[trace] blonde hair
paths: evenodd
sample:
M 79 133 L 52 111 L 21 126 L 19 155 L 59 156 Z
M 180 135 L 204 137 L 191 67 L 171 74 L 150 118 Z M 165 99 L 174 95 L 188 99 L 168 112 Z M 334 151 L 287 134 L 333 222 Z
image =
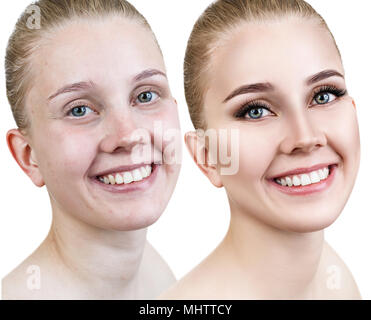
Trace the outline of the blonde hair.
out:
M 30 125 L 30 119 L 26 116 L 25 101 L 25 97 L 31 86 L 31 61 L 32 55 L 37 49 L 37 44 L 45 34 L 75 18 L 97 18 L 115 15 L 121 15 L 126 18 L 134 20 L 145 27 L 152 31 L 146 19 L 139 13 L 135 7 L 125 0 L 39 0 L 25 10 L 17 22 L 14 30 L 9 40 L 6 52 L 5 63 L 7 96 L 10 104 L 15 121 L 19 129 L 25 134 Z M 39 28 L 30 25 L 30 14 L 36 11 L 40 14 L 39 18 L 40 24 Z
M 288 16 L 296 16 L 310 19 L 314 19 L 329 32 L 334 40 L 335 40 L 325 21 L 308 3 L 303 0 L 217 0 L 208 7 L 200 17 L 195 24 L 189 39 L 184 62 L 184 86 L 186 99 L 191 119 L 195 129 L 206 129 L 207 125 L 203 113 L 203 107 L 204 95 L 206 90 L 207 72 L 210 67 L 210 62 L 212 54 L 221 38 L 240 25 L 245 22 L 251 22 L 277 19 Z

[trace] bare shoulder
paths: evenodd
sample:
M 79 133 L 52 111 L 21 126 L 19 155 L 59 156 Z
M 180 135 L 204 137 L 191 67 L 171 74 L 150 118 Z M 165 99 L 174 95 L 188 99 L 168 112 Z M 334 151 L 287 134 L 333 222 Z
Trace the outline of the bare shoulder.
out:
M 161 295 L 160 294 L 159 299 L 166 300 L 179 300 L 202 299 L 202 295 L 200 291 L 202 291 L 202 281 L 205 279 L 201 275 L 198 267 L 194 269 L 182 278 L 176 283 Z
M 31 300 L 40 298 L 41 280 L 40 268 L 38 264 L 35 263 L 33 256 L 30 256 L 6 276 L 2 280 L 2 299 L 7 300 Z
M 34 300 L 57 299 L 65 299 L 64 290 L 70 286 L 67 280 L 62 280 L 61 265 L 53 259 L 52 253 L 47 248 L 43 242 L 36 250 L 11 272 L 7 276 L 2 279 L 2 298 L 9 300 Z M 74 298 L 72 295 L 70 299 Z
M 148 298 L 152 298 L 158 296 L 172 285 L 174 284 L 176 280 L 174 275 L 170 268 L 166 262 L 152 245 L 147 241 L 146 245 L 144 249 L 143 256 L 140 267 L 139 271 L 142 275 L 141 277 L 146 288 L 145 291 L 149 294 Z
M 326 298 L 335 299 L 362 299 L 357 285 L 351 272 L 344 262 L 332 247 L 325 241 L 324 245 L 321 264 L 320 266 L 323 274 L 325 278 L 323 283 L 326 283 L 326 287 L 327 291 Z
M 223 284 L 223 279 L 219 276 L 224 273 L 218 269 L 218 265 L 212 262 L 213 259 L 212 254 L 203 261 L 160 296 L 159 298 L 165 300 L 191 300 L 214 299 L 218 299 L 222 298 L 216 294 L 222 292 L 227 295 L 226 289 L 226 284 Z

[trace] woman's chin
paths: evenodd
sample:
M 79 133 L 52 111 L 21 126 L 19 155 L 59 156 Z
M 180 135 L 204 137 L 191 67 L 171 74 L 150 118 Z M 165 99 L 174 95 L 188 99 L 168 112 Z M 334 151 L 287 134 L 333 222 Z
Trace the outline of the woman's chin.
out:
M 292 232 L 302 233 L 306 233 L 315 232 L 323 230 L 333 224 L 339 216 L 340 212 L 335 210 L 331 212 L 324 210 L 321 212 L 316 212 L 318 213 L 310 212 L 306 213 L 302 211 L 300 215 L 295 215 L 295 216 L 285 220 L 281 225 L 280 229 L 286 230 Z
M 160 210 L 156 211 L 152 211 L 138 210 L 137 212 L 131 215 L 121 215 L 119 214 L 114 216 L 106 222 L 107 224 L 106 229 L 114 230 L 119 231 L 132 231 L 146 228 L 150 226 L 156 222 L 160 218 L 162 211 Z

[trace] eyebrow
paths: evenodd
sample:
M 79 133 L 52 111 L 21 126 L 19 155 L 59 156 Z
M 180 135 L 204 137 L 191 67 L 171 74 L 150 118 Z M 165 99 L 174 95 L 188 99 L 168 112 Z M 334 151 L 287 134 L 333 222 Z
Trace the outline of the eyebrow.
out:
M 263 92 L 271 91 L 274 90 L 274 86 L 270 83 L 255 83 L 257 84 L 244 85 L 238 88 L 231 93 L 223 102 L 224 103 L 239 95 L 250 93 Z M 328 78 L 336 76 L 339 77 L 344 78 L 344 75 L 335 70 L 324 70 L 310 77 L 307 81 L 307 85 L 311 85 L 318 82 Z
M 95 83 L 91 81 L 81 81 L 83 82 L 72 83 L 74 84 L 69 84 L 63 87 L 53 94 L 52 95 L 48 97 L 48 101 L 52 100 L 53 99 L 59 95 L 66 93 L 73 92 L 90 89 L 95 86 Z
M 236 96 L 249 93 L 272 91 L 275 88 L 269 83 L 255 83 L 257 84 L 244 85 L 234 90 L 223 102 L 224 103 L 225 103 L 230 100 Z
M 307 84 L 310 85 L 325 79 L 336 76 L 339 77 L 344 78 L 344 75 L 335 70 L 324 70 L 312 76 L 307 80 Z
M 48 101 L 49 101 L 62 94 L 73 92 L 78 92 L 78 91 L 90 89 L 96 86 L 96 84 L 92 81 L 80 81 L 82 82 L 78 82 L 71 84 L 69 84 L 63 87 L 48 97 Z M 133 78 L 133 82 L 138 82 L 156 75 L 161 75 L 167 78 L 165 73 L 159 70 L 155 69 L 148 69 L 143 71 L 137 75 Z
M 149 69 L 142 71 L 142 72 L 135 76 L 133 80 L 134 82 L 138 82 L 145 79 L 149 78 L 156 75 L 160 75 L 165 77 L 166 78 L 167 78 L 166 74 L 163 72 L 159 70 L 155 69 Z

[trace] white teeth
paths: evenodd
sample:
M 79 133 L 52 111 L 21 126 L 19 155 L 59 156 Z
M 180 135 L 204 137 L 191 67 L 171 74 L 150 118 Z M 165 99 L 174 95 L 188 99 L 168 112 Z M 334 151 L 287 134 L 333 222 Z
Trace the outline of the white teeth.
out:
M 310 173 L 310 177 L 311 183 L 317 183 L 321 181 L 321 180 L 318 173 L 315 171 Z
M 150 173 L 151 175 L 152 169 L 151 165 L 147 165 L 146 168 L 148 175 L 149 177 Z
M 116 182 L 116 184 L 123 184 L 124 182 L 123 178 L 120 174 L 116 174 L 115 180 Z
M 135 169 L 134 170 L 121 173 L 111 174 L 104 176 L 98 177 L 98 178 L 102 183 L 107 184 L 115 185 L 116 184 L 120 185 L 121 184 L 128 184 L 133 182 L 134 181 L 140 181 L 152 174 L 152 169 L 151 165 L 145 165 L 145 166 Z
M 112 175 L 108 175 L 108 177 L 110 184 L 114 185 L 115 183 L 115 179 Z
M 134 181 L 131 173 L 129 172 L 125 172 L 123 177 L 124 181 L 125 185 L 126 184 L 130 183 Z
M 300 178 L 299 180 L 298 176 L 295 175 L 293 178 L 293 185 L 295 186 L 299 186 L 301 183 Z
M 134 171 L 133 169 L 133 173 L 132 171 L 134 181 L 139 181 L 143 179 L 142 175 L 139 169 L 135 169 Z
M 141 167 L 140 170 L 142 177 L 144 178 L 148 176 L 148 173 L 146 169 L 144 168 L 146 167 Z
M 303 186 L 311 184 L 311 180 L 309 176 L 310 175 L 304 174 L 302 174 L 300 179 L 301 181 L 301 185 Z
M 292 180 L 288 177 L 286 177 L 286 184 L 290 187 L 293 185 Z
M 323 169 L 323 171 L 326 178 L 329 174 L 329 168 L 327 167 Z
M 295 186 L 304 186 L 320 182 L 322 180 L 327 179 L 328 176 L 330 172 L 328 167 L 326 167 L 326 168 L 314 171 L 307 174 L 295 175 L 291 177 L 280 178 L 275 180 L 277 183 L 283 186 L 288 186 L 290 187 L 294 185 Z
M 325 179 L 325 175 L 322 169 L 320 169 L 319 171 L 318 169 L 318 174 L 320 179 L 323 180 Z

